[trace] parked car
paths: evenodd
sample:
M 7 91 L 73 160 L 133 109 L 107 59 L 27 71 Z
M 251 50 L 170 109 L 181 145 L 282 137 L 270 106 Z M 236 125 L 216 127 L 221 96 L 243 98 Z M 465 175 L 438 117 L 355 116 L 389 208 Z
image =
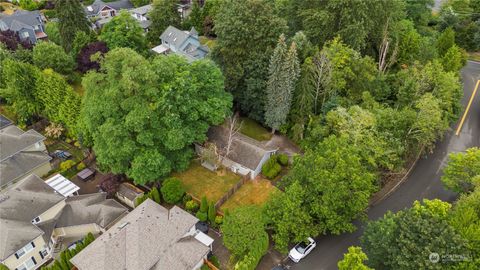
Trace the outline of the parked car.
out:
M 290 250 L 289 255 L 288 255 L 291 260 L 297 263 L 298 262 L 303 258 L 309 254 L 316 246 L 316 243 L 313 238 L 309 237 L 306 242 L 301 242 L 296 245 Z

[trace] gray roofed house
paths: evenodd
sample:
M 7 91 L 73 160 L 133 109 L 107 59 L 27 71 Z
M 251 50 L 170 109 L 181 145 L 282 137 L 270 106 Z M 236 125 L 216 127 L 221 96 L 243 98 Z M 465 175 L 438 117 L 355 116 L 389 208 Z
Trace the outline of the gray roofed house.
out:
M 237 173 L 244 175 L 250 174 L 251 179 L 256 177 L 261 171 L 263 164 L 269 159 L 272 154 L 276 153 L 278 149 L 267 147 L 262 143 L 239 133 L 233 138 L 230 154 L 222 160 L 222 164 L 226 167 Z M 224 150 L 227 144 L 228 136 L 228 130 L 222 126 L 214 126 L 209 129 L 207 133 L 208 141 L 215 144 L 220 153 L 224 152 Z M 196 145 L 197 154 L 203 151 L 203 147 L 199 145 Z
M 44 18 L 38 10 L 34 11 L 29 11 L 19 10 L 11 15 L 0 14 L 0 31 L 10 30 L 14 32 L 18 33 L 21 40 L 28 40 L 31 44 L 35 44 L 38 40 L 48 38 L 45 32 L 44 23 Z
M 66 198 L 59 193 L 36 175 L 31 175 L 14 184 L 10 188 L 0 192 L 0 263 L 4 264 L 11 269 L 23 269 L 24 265 L 28 269 L 34 269 L 39 267 L 45 262 L 52 257 L 56 249 L 66 248 L 71 242 L 82 238 L 89 232 L 99 233 L 104 231 L 117 220 L 128 212 L 121 204 L 111 199 L 106 199 L 106 193 L 99 193 L 70 197 Z M 72 241 L 66 242 L 69 238 Z
M 204 46 L 200 44 L 199 39 L 198 32 L 192 27 L 190 31 L 183 31 L 176 28 L 170 25 L 161 35 L 160 37 L 162 44 L 152 49 L 154 52 L 162 54 L 175 53 L 183 56 L 187 58 L 187 60 L 191 62 L 196 60 L 203 59 L 207 55 L 209 51 L 208 47 Z
M 11 125 L 12 123 L 12 121 L 3 115 L 0 115 L 0 129 L 2 129 L 6 127 Z
M 94 24 L 99 28 L 100 28 L 107 23 L 114 17 L 122 10 L 128 10 L 134 7 L 132 3 L 128 0 L 120 0 L 106 3 L 101 0 L 96 0 L 90 5 L 85 7 L 85 12 L 88 18 L 94 18 L 98 19 Z
M 70 260 L 79 270 L 114 270 L 118 269 L 133 270 L 187 269 L 187 270 L 200 268 L 211 249 L 213 239 L 195 229 L 198 219 L 177 206 L 169 210 L 158 204 L 148 199 L 119 221 L 112 227 Z
M 150 4 L 148 5 L 147 5 L 136 8 L 129 10 L 129 11 L 134 19 L 135 18 L 140 24 L 140 25 L 144 30 L 144 31 L 148 32 L 148 28 L 150 27 L 151 23 L 149 19 L 149 13 L 153 8 L 151 4 Z
M 64 200 L 64 197 L 57 193 L 41 179 L 35 175 L 30 175 L 14 185 L 12 188 L 0 193 L 0 226 L 1 230 L 0 237 L 0 261 L 4 260 L 33 240 L 37 237 L 43 235 L 44 231 L 32 223 L 34 219 Z
M 51 170 L 50 162 L 51 158 L 47 153 L 44 143 L 45 137 L 33 130 L 29 130 L 25 132 L 16 126 L 10 125 L 0 130 L 0 176 L 0 189 L 5 187 L 10 184 L 21 179 L 30 173 L 34 173 L 42 176 Z
M 93 194 L 88 194 L 69 197 L 65 199 L 65 204 L 60 215 L 56 219 L 56 227 L 65 227 L 76 226 L 80 224 L 96 224 L 104 228 L 108 228 L 110 224 L 129 211 L 119 203 L 112 199 L 106 199 L 107 193 L 95 193 Z

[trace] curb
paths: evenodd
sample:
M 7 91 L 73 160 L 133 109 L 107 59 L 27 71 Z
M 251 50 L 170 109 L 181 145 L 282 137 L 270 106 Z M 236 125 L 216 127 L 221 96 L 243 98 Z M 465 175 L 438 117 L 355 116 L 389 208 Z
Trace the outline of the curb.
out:
M 371 206 L 375 205 L 382 201 L 390 195 L 407 179 L 414 167 L 416 167 L 416 165 L 422 154 L 424 150 L 424 148 L 423 146 L 417 155 L 417 156 L 415 160 L 411 166 L 399 182 L 394 185 L 388 192 L 378 199 L 373 202 L 370 203 L 370 207 Z

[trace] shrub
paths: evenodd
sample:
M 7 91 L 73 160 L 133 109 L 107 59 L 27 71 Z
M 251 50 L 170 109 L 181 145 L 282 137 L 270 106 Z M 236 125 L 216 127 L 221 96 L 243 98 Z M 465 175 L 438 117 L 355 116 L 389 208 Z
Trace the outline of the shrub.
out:
M 203 222 L 207 221 L 207 213 L 199 211 L 196 214 L 196 216 L 199 220 Z
M 263 170 L 263 166 L 262 169 L 262 171 L 263 175 L 269 179 L 273 179 L 274 178 L 280 173 L 281 169 L 281 168 L 280 164 L 276 163 L 267 171 Z
M 220 267 L 220 263 L 218 257 L 214 255 L 210 257 L 209 260 L 212 264 L 218 268 Z
M 64 130 L 64 129 L 61 124 L 51 123 L 50 125 L 45 128 L 45 133 L 46 137 L 54 139 L 58 139 L 62 134 Z
M 208 221 L 213 225 L 215 224 L 216 212 L 215 206 L 213 202 L 210 202 L 208 210 Z
M 185 194 L 183 197 L 182 202 L 183 200 L 183 204 L 185 204 L 190 201 L 192 200 L 192 196 L 188 194 Z
M 67 160 L 65 161 L 60 163 L 60 170 L 62 171 L 66 171 L 73 167 L 75 164 L 76 163 L 72 160 Z
M 182 183 L 179 179 L 175 178 L 167 178 L 163 183 L 162 188 L 161 186 L 161 191 L 163 198 L 167 203 L 174 204 L 180 202 L 182 198 L 185 193 L 185 188 L 184 188 Z
M 147 199 L 148 199 L 148 194 L 144 194 L 144 195 L 138 197 L 135 202 L 135 207 L 141 204 Z
M 9 270 L 9 268 L 3 264 L 0 264 L 0 270 Z M 3 9 L 1 5 L 0 8 L 0 12 L 4 10 Z
M 54 10 L 45 10 L 44 13 L 45 16 L 49 19 L 55 18 L 56 16 L 56 11 Z
M 215 218 L 215 222 L 217 225 L 221 225 L 223 222 L 223 216 L 219 215 L 218 214 Z
M 193 200 L 189 200 L 191 201 L 186 202 L 185 207 L 187 211 L 191 212 L 195 212 L 198 208 L 199 206 L 197 202 Z
M 80 148 L 81 146 L 81 145 L 79 141 L 76 141 L 74 144 L 75 147 Z
M 289 161 L 289 158 L 287 154 L 279 154 L 277 158 L 278 163 L 283 166 L 287 166 Z
M 65 141 L 67 144 L 71 144 L 72 143 L 72 139 L 70 138 L 66 138 Z
M 149 197 L 157 203 L 160 204 L 161 202 L 160 192 L 159 192 L 158 188 L 154 187 L 150 192 L 150 196 L 152 197 Z
M 206 197 L 204 195 L 201 200 L 200 209 L 199 211 L 205 213 L 207 213 L 208 209 L 208 202 Z
M 203 264 L 200 269 L 201 270 L 210 270 L 210 268 L 205 264 Z
M 80 171 L 86 168 L 86 165 L 82 162 L 81 162 L 76 166 L 78 167 L 76 167 L 78 171 Z

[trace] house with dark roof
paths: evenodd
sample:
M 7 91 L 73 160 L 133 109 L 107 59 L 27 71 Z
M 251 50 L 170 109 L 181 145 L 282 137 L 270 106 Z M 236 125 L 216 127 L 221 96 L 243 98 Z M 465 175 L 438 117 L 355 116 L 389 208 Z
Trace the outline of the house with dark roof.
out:
M 5 188 L 9 185 L 16 182 L 33 173 L 42 176 L 46 174 L 52 169 L 50 163 L 51 158 L 48 154 L 44 143 L 45 137 L 34 130 L 24 131 L 14 125 L 7 125 L 0 129 L 0 186 L 0 190 Z
M 151 22 L 149 18 L 149 13 L 153 8 L 151 4 L 150 4 L 148 5 L 147 5 L 136 8 L 129 10 L 129 12 L 132 16 L 134 18 L 138 21 L 140 25 L 144 30 L 146 32 L 148 32 L 148 30 L 151 24 Z
M 249 175 L 252 180 L 260 173 L 263 165 L 270 157 L 278 151 L 278 148 L 271 148 L 258 141 L 239 133 L 235 134 L 233 138 L 228 156 L 223 156 L 228 143 L 228 129 L 222 126 L 213 126 L 207 131 L 208 142 L 215 144 L 216 147 L 220 155 L 222 155 L 221 161 L 222 165 L 236 173 L 243 175 Z M 206 149 L 202 145 L 196 144 L 195 147 L 197 153 L 200 154 Z M 204 166 L 210 169 L 213 166 Z
M 36 175 L 31 175 L 18 182 L 8 189 L 0 192 L 0 262 L 10 269 L 26 270 L 36 269 L 69 245 L 85 236 L 89 231 L 96 235 L 106 230 L 115 223 L 115 221 L 127 213 L 127 209 L 117 202 L 107 198 L 105 193 L 92 194 L 76 196 L 66 198 Z
M 128 10 L 134 7 L 132 3 L 128 0 L 119 0 L 111 2 L 106 3 L 101 0 L 96 0 L 90 5 L 85 7 L 85 12 L 88 18 L 95 20 L 95 25 L 100 28 L 105 24 L 109 22 L 112 18 L 119 14 L 120 10 Z
M 198 219 L 177 206 L 167 209 L 151 200 L 147 200 L 121 219 L 114 225 L 69 261 L 79 270 L 115 270 L 119 269 L 134 270 L 163 270 L 168 269 L 183 270 L 200 269 L 211 250 L 213 239 L 195 228 Z
M 5 31 L 10 30 L 18 34 L 21 40 L 28 40 L 31 44 L 35 44 L 39 40 L 46 39 L 47 37 L 45 30 L 44 24 L 45 20 L 39 11 L 29 11 L 19 10 L 10 15 L 0 14 L 0 31 Z
M 200 44 L 198 33 L 193 26 L 190 31 L 183 31 L 176 28 L 170 25 L 160 36 L 161 41 L 161 45 L 155 47 L 151 50 L 159 54 L 166 54 L 173 53 L 181 55 L 187 58 L 189 62 L 205 58 L 209 51 L 207 47 Z

